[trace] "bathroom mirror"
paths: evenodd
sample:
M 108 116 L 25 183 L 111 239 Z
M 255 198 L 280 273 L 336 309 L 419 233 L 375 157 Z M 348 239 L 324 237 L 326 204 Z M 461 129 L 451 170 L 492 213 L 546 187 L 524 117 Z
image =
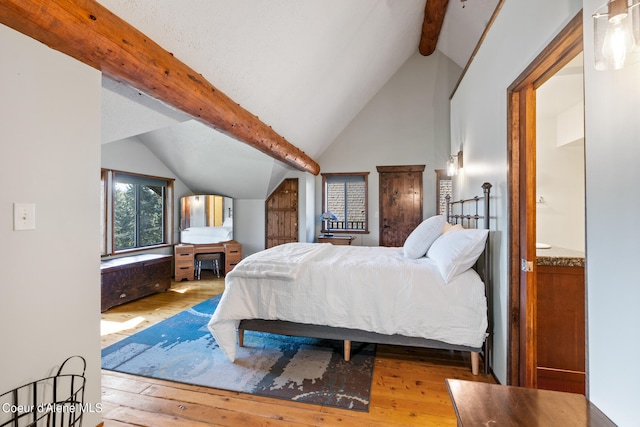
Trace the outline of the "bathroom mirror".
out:
M 192 243 L 196 244 L 224 242 L 233 239 L 233 199 L 218 195 L 194 195 L 181 198 L 181 202 L 180 239 L 181 243 Z

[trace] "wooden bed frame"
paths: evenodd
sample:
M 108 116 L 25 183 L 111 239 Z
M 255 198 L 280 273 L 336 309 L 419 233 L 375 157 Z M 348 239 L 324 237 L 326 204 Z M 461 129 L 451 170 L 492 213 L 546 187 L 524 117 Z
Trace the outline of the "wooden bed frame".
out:
M 451 344 L 435 340 L 397 335 L 387 335 L 354 329 L 307 324 L 276 320 L 246 319 L 241 321 L 238 328 L 238 346 L 244 346 L 244 331 L 249 330 L 293 336 L 302 336 L 314 338 L 344 340 L 344 357 L 347 362 L 350 358 L 351 341 L 370 343 L 398 345 L 415 347 L 467 351 L 471 353 L 472 374 L 477 375 L 479 371 L 479 357 L 482 352 L 484 361 L 484 374 L 490 373 L 493 350 L 493 331 L 492 288 L 490 238 L 487 238 L 487 242 L 483 253 L 476 264 L 475 268 L 485 284 L 485 293 L 487 301 L 488 317 L 487 337 L 482 347 L 478 348 Z M 484 229 L 489 229 L 490 217 L 489 203 L 491 183 L 483 183 L 483 196 L 477 196 L 471 199 L 452 201 L 447 197 L 446 217 L 451 224 L 461 224 L 467 228 L 478 228 L 479 220 L 483 219 Z M 483 202 L 483 213 L 479 215 L 478 208 L 481 201 Z M 464 211 L 467 205 L 471 205 L 472 213 Z

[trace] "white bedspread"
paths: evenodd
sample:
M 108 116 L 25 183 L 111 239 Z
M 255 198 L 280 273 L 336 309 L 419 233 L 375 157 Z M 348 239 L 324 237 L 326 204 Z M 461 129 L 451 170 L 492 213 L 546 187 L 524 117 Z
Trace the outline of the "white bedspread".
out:
M 480 347 L 484 341 L 487 325 L 484 285 L 475 271 L 469 270 L 446 285 L 435 265 L 429 258 L 405 259 L 400 248 L 351 246 L 336 246 L 329 244 L 293 243 L 278 246 L 252 255 L 244 259 L 226 276 L 226 287 L 220 302 L 208 325 L 209 329 L 228 358 L 233 361 L 236 355 L 236 332 L 240 319 L 286 320 L 299 323 L 316 324 L 357 329 L 391 335 L 396 334 L 433 339 L 453 344 Z

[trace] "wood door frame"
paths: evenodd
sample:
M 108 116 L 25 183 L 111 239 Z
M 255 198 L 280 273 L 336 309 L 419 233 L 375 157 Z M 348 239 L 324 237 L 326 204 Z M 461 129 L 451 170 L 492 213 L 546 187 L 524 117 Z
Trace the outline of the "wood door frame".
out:
M 507 89 L 508 109 L 507 113 L 508 127 L 507 150 L 508 156 L 509 214 L 509 298 L 507 372 L 507 384 L 535 387 L 535 336 L 526 332 L 535 329 L 535 275 L 531 272 L 521 272 L 521 253 L 535 254 L 535 113 L 536 109 L 535 90 L 545 82 L 583 50 L 583 14 L 581 10 Z M 521 292 L 521 281 L 524 281 L 525 293 Z

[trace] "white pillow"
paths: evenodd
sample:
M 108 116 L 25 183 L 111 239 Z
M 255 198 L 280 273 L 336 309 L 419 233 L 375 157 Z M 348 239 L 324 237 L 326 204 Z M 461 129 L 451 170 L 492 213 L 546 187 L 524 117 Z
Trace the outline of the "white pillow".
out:
M 416 227 L 407 238 L 403 246 L 404 258 L 415 259 L 423 257 L 427 252 L 434 241 L 442 234 L 446 221 L 444 215 L 437 215 L 429 218 L 425 220 Z
M 457 224 L 453 225 L 447 222 L 444 227 L 443 233 L 445 233 L 452 230 L 463 229 L 462 225 L 461 224 Z
M 435 261 L 446 284 L 457 275 L 467 270 L 473 266 L 484 249 L 489 230 L 483 229 L 453 229 L 441 235 L 432 245 L 427 252 L 427 256 Z

